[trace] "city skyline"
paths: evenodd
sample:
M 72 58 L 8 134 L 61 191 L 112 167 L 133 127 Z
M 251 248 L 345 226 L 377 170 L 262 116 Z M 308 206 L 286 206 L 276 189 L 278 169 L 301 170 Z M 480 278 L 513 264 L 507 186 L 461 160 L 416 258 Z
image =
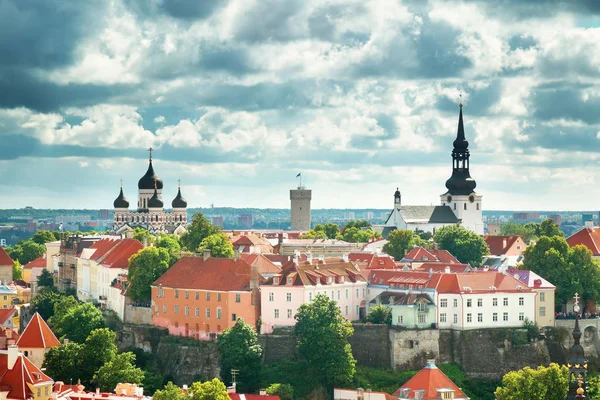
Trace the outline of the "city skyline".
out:
M 12 39 L 0 44 L 4 56 L 0 64 L 0 188 L 0 208 L 109 208 L 119 192 L 120 178 L 127 198 L 135 199 L 137 182 L 146 170 L 149 146 L 154 148 L 155 171 L 164 180 L 164 202 L 169 203 L 176 195 L 178 178 L 190 208 L 216 206 L 289 209 L 288 191 L 298 185 L 295 176 L 301 171 L 304 184 L 313 191 L 312 208 L 391 208 L 396 187 L 402 192 L 403 204 L 438 204 L 451 170 L 451 150 L 457 127 L 459 92 L 464 105 L 465 131 L 471 153 L 471 172 L 486 210 L 596 210 L 600 189 L 594 177 L 600 173 L 598 148 L 600 91 L 596 81 L 600 8 L 590 2 L 570 4 L 555 2 L 551 13 L 543 1 L 513 2 L 506 8 L 479 0 L 379 2 L 341 0 L 325 4 L 315 1 L 269 2 L 189 2 L 118 0 L 67 5 L 49 0 L 24 10 L 10 2 L 3 4 L 0 20 Z

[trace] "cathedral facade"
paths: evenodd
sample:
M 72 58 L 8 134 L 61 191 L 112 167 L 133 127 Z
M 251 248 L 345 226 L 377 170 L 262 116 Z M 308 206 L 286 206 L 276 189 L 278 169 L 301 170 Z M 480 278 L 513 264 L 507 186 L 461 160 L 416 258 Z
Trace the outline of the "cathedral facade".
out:
M 180 235 L 186 231 L 187 219 L 187 201 L 182 197 L 180 185 L 176 196 L 171 203 L 172 211 L 164 210 L 163 195 L 163 182 L 154 171 L 152 160 L 152 150 L 151 148 L 148 168 L 145 174 L 138 182 L 137 210 L 129 210 L 130 204 L 124 195 L 122 185 L 118 196 L 114 202 L 114 215 L 113 232 L 118 233 L 137 227 L 141 227 L 153 234 L 160 233 L 174 233 Z

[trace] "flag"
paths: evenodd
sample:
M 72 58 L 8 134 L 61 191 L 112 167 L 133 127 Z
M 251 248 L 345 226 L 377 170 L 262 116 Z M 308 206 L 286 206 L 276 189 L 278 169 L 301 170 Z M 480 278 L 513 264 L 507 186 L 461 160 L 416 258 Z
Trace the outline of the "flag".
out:
M 296 178 L 300 177 L 301 175 L 301 173 L 298 173 L 296 176 Z

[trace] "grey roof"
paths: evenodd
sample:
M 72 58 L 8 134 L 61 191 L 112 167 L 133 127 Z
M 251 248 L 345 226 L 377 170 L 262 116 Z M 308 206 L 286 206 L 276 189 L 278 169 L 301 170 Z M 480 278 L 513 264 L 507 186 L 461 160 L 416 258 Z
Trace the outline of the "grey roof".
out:
M 379 294 L 377 297 L 370 301 L 370 304 L 395 305 L 413 305 L 419 302 L 419 301 L 423 301 L 429 304 L 434 304 L 434 303 L 430 296 L 426 294 L 412 293 L 390 292 L 385 291 Z
M 403 206 L 399 209 L 402 217 L 406 223 L 448 223 L 450 224 L 459 222 L 455 214 L 449 206 L 436 206 Z

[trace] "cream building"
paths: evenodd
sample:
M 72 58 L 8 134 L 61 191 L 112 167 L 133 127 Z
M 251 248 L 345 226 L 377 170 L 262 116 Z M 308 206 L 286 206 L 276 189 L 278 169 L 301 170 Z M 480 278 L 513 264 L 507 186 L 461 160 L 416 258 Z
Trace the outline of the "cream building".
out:
M 537 295 L 536 300 L 536 312 L 535 321 L 539 327 L 555 326 L 555 316 L 554 312 L 555 296 L 556 287 L 554 285 L 532 271 L 511 269 L 507 272 L 510 274 L 534 291 Z
M 308 231 L 311 227 L 311 190 L 305 188 L 305 187 L 301 185 L 296 189 L 290 190 L 291 210 L 291 231 Z

